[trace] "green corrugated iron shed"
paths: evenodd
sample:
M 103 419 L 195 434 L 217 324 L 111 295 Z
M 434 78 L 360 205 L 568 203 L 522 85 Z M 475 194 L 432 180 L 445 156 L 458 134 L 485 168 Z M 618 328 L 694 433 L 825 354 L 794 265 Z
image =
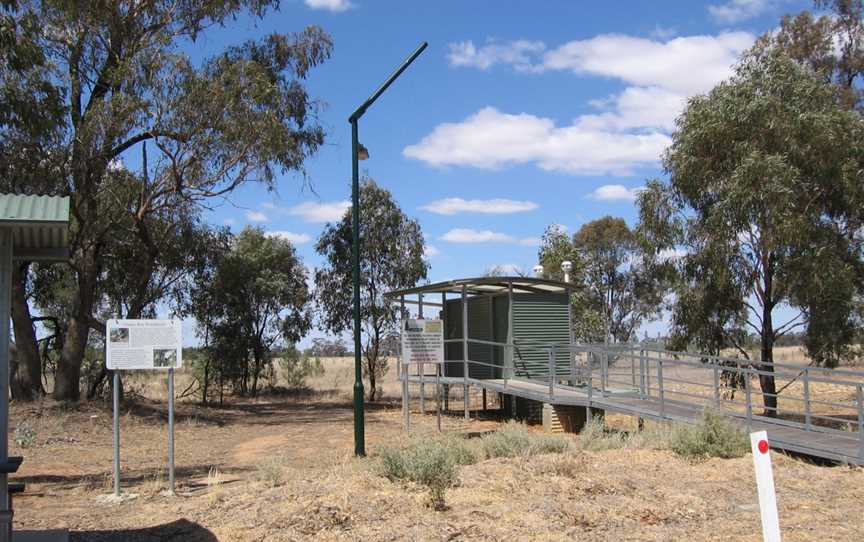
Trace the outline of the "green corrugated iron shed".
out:
M 559 350 L 556 359 L 556 375 L 567 376 L 569 372 L 568 356 L 563 347 L 570 341 L 567 294 L 563 293 L 545 293 L 522 293 L 513 295 L 513 342 L 516 346 L 511 363 L 509 349 L 497 346 L 473 343 L 468 345 L 469 360 L 497 366 L 474 364 L 469 365 L 469 377 L 482 379 L 510 377 L 545 379 L 549 373 L 549 345 L 557 343 Z M 501 343 L 508 342 L 508 309 L 509 299 L 507 293 L 468 297 L 468 320 L 469 338 Z M 446 302 L 445 315 L 445 339 L 462 339 L 462 312 L 461 299 L 451 299 Z M 445 350 L 445 367 L 444 376 L 463 377 L 462 343 L 447 343 Z M 512 373 L 506 373 L 511 366 Z
M 15 259 L 54 260 L 67 258 L 69 214 L 69 197 L 10 194 L 0 194 L 0 226 L 11 229 Z

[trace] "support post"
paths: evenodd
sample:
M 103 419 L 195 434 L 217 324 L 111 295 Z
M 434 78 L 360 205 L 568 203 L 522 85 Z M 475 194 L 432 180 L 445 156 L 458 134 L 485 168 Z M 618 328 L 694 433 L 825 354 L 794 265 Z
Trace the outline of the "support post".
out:
M 555 361 L 556 347 L 553 343 L 549 350 L 549 396 L 551 401 L 554 395 L 555 381 Z
M 719 374 L 719 367 L 717 363 L 718 360 L 714 360 L 713 367 L 713 373 L 714 395 L 715 407 L 719 410 L 721 407 L 720 381 Z
M 113 385 L 112 394 L 113 398 L 112 402 L 113 406 L 113 456 L 114 490 L 114 495 L 120 497 L 120 435 L 119 412 L 119 383 L 120 385 L 119 371 L 115 369 L 113 371 Z
M 435 390 L 436 400 L 436 415 L 437 429 L 440 433 L 442 429 L 442 419 L 441 396 L 441 387 L 440 383 L 441 371 L 441 363 L 436 364 L 436 386 Z
M 636 389 L 636 381 L 635 358 L 635 349 L 629 348 L 629 353 L 631 369 L 631 384 L 632 388 Z
M 805 415 L 805 429 L 810 430 L 811 428 L 811 415 L 810 386 L 809 371 L 807 367 L 805 367 L 803 377 L 803 395 Z
M 168 454 L 169 470 L 169 490 L 173 495 L 175 492 L 175 467 L 174 444 L 174 368 L 168 368 Z
M 420 382 L 420 414 L 424 416 L 426 411 L 425 406 L 425 396 L 426 398 L 425 389 L 425 363 L 420 363 L 418 367 L 419 368 Z M 423 293 L 418 294 L 418 318 L 423 319 Z
M 749 370 L 745 369 L 744 372 L 745 383 L 746 407 L 746 415 L 747 427 L 748 431 L 752 431 L 752 387 L 750 375 Z
M 515 377 L 515 343 L 514 345 L 515 336 L 513 331 L 514 321 L 513 294 L 513 288 L 512 281 L 508 281 L 508 326 L 507 337 L 508 351 L 509 355 L 507 359 L 508 367 L 504 379 Z
M 601 394 L 605 397 L 607 393 L 607 385 L 608 363 L 608 350 L 604 349 L 603 353 L 601 357 Z
M 8 449 L 9 409 L 9 374 L 10 370 L 9 357 L 11 302 L 11 285 L 13 241 L 12 230 L 5 227 L 0 230 L 0 434 L 0 462 L 5 466 L 9 462 Z M 9 542 L 11 538 L 13 517 L 8 489 L 8 474 L 4 471 L 0 476 L 0 542 Z
M 864 463 L 864 391 L 861 384 L 858 384 L 856 389 L 858 416 L 858 430 L 859 444 L 858 459 L 860 463 Z
M 646 399 L 646 369 L 645 350 L 641 349 L 639 355 L 640 387 L 640 399 Z
M 464 284 L 461 289 L 462 315 L 463 358 L 463 371 L 464 393 L 464 416 L 465 420 L 470 420 L 469 403 L 469 385 L 468 380 L 469 376 L 468 353 L 468 315 L 467 292 L 466 286 Z
M 661 420 L 665 419 L 665 398 L 663 376 L 663 365 L 662 358 L 660 358 L 657 365 L 658 377 L 658 384 L 660 404 L 660 414 Z
M 402 354 L 400 342 L 400 349 L 399 353 L 398 364 L 401 368 L 402 390 L 403 425 L 406 433 L 410 432 L 410 408 L 409 373 L 408 366 L 404 364 L 404 358 Z M 404 320 L 406 316 L 405 311 L 404 295 L 400 297 L 400 320 Z M 404 326 L 400 333 L 404 333 Z

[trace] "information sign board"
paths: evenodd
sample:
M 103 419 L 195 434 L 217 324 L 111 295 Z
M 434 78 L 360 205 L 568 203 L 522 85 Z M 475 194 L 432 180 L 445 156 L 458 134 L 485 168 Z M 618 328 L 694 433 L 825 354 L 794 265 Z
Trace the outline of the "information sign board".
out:
M 402 364 L 439 364 L 444 362 L 443 321 L 436 319 L 403 319 L 401 325 Z
M 106 352 L 107 368 L 111 370 L 154 369 L 175 369 L 182 367 L 182 329 L 180 320 L 157 320 L 153 319 L 127 320 L 112 319 L 106 322 L 107 331 Z

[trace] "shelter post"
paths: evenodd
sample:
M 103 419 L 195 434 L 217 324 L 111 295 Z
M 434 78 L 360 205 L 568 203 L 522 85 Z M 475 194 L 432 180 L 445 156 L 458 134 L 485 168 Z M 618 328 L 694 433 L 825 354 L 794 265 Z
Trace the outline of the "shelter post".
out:
M 418 365 L 420 380 L 420 411 L 421 415 L 425 415 L 426 410 L 425 407 L 425 384 L 424 380 L 425 374 L 425 364 L 421 363 Z M 421 292 L 418 296 L 418 317 L 422 320 L 424 316 L 423 311 L 423 295 Z
M 464 416 L 465 420 L 470 420 L 469 403 L 469 388 L 468 379 L 469 375 L 468 356 L 468 316 L 467 289 L 464 284 L 461 289 L 462 319 L 463 352 L 463 356 L 464 406 Z
M 410 395 L 408 379 L 409 373 L 407 365 L 403 366 L 404 360 L 400 345 L 399 356 L 397 360 L 397 365 L 400 366 L 401 373 L 403 418 L 404 430 L 410 432 Z M 400 298 L 400 320 L 404 320 L 406 315 L 405 312 L 405 305 L 404 294 Z
M 11 229 L 3 227 L 0 231 L 0 330 L 0 382 L 0 433 L 0 464 L 5 466 L 9 463 L 8 450 L 9 387 L 9 357 L 11 298 L 11 285 L 13 238 Z M 10 505 L 7 468 L 0 475 L 0 542 L 7 542 L 11 540 L 13 515 Z

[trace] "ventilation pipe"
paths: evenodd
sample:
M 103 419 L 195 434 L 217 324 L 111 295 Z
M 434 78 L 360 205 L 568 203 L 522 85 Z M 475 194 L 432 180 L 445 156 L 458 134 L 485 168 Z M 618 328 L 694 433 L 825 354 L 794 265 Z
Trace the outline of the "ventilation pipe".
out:
M 572 261 L 566 260 L 561 263 L 561 269 L 564 274 L 564 282 L 570 283 L 570 273 L 572 270 L 573 266 Z
M 543 277 L 544 267 L 541 265 L 537 265 L 533 267 L 533 271 L 536 277 L 541 278 Z

